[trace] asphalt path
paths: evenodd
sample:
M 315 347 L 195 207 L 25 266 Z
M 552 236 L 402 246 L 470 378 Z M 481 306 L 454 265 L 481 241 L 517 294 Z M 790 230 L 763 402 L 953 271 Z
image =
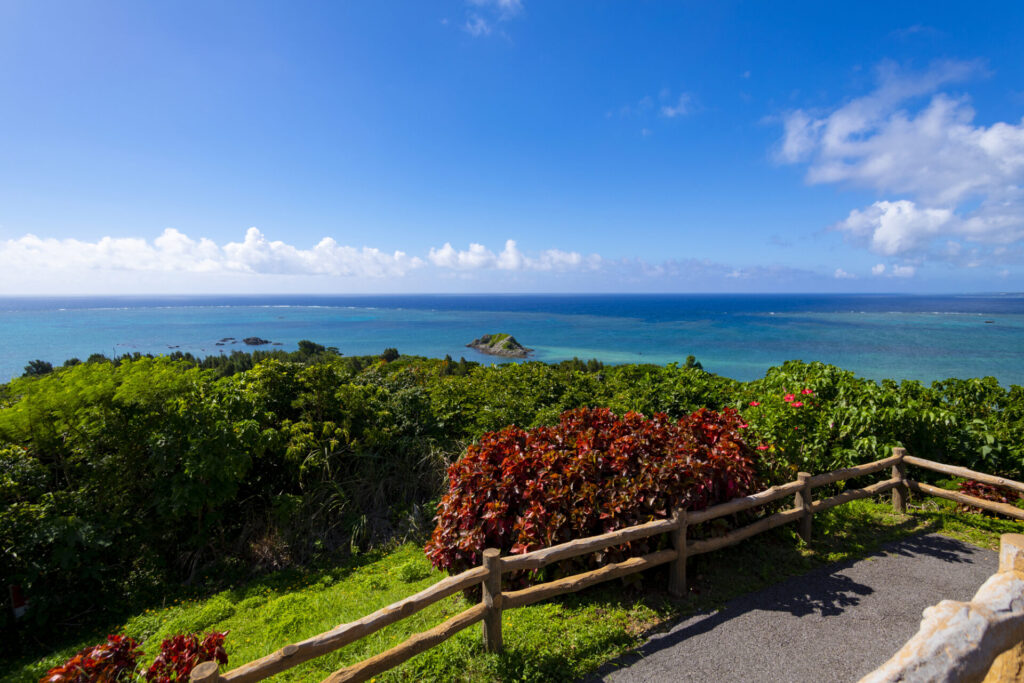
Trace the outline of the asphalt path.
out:
M 787 681 L 856 681 L 889 659 L 919 628 L 922 610 L 944 599 L 968 601 L 984 581 L 998 569 L 998 553 L 935 534 L 925 534 L 886 544 L 878 552 L 861 560 L 824 567 L 729 602 L 722 610 L 696 615 L 651 638 L 636 653 L 612 663 L 587 680 L 626 683 L 676 681 Z

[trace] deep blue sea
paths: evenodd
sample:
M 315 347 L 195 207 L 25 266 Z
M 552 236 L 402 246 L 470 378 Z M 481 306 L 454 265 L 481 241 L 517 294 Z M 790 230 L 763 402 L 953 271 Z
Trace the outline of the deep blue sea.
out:
M 336 347 L 346 355 L 374 354 L 395 346 L 401 353 L 489 362 L 502 362 L 464 347 L 474 338 L 489 332 L 508 332 L 536 351 L 535 359 L 549 361 L 597 358 L 607 363 L 651 362 L 664 365 L 694 354 L 708 370 L 745 381 L 762 376 L 767 368 L 789 359 L 826 361 L 870 378 L 918 379 L 926 382 L 949 377 L 995 376 L 1004 384 L 1024 384 L 1024 295 L 899 296 L 895 295 L 481 295 L 307 296 L 240 296 L 0 298 L 0 381 L 19 375 L 28 361 L 41 358 L 58 365 L 71 356 L 84 359 L 91 354 L 166 353 L 176 348 L 202 356 L 249 348 L 241 344 L 216 346 L 221 338 L 259 336 L 282 344 L 275 348 L 294 349 L 301 338 Z

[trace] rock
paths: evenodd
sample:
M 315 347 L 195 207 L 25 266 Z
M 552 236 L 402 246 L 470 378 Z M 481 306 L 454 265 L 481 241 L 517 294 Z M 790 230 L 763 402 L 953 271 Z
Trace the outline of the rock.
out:
M 504 333 L 497 334 L 486 334 L 465 346 L 472 348 L 486 354 L 515 358 L 527 358 L 533 350 L 522 345 L 511 335 Z
M 263 339 L 259 337 L 248 337 L 241 340 L 247 345 L 254 346 L 270 344 L 273 343 L 269 340 Z

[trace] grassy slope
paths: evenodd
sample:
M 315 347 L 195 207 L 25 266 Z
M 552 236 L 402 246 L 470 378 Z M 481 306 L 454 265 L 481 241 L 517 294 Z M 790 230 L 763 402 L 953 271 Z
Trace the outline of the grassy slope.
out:
M 887 504 L 857 501 L 815 516 L 815 542 L 803 546 L 791 526 L 761 535 L 737 546 L 691 560 L 692 595 L 685 601 L 672 600 L 662 591 L 667 579 L 663 568 L 650 571 L 644 578 L 644 589 L 620 582 L 504 614 L 505 654 L 483 655 L 479 627 L 471 628 L 376 680 L 542 681 L 570 680 L 588 672 L 641 642 L 646 634 L 664 624 L 697 611 L 717 607 L 729 599 L 828 563 L 853 559 L 868 554 L 884 542 L 927 531 L 937 531 L 984 547 L 997 548 L 999 533 L 1021 531 L 1018 523 L 958 513 L 944 500 L 917 501 L 913 515 L 894 515 Z M 156 608 L 134 616 L 123 625 L 123 632 L 146 641 L 149 661 L 161 637 L 180 631 L 231 630 L 226 643 L 232 668 L 257 658 L 282 646 L 358 618 L 424 588 L 443 577 L 429 566 L 420 548 L 409 543 L 390 552 L 357 557 L 344 567 L 319 572 L 281 572 L 212 596 Z M 355 644 L 294 669 L 274 680 L 303 681 L 320 680 L 332 671 L 382 651 L 468 607 L 462 596 L 454 596 Z M 48 667 L 58 664 L 82 647 L 98 641 L 103 634 L 94 634 L 39 660 L 0 664 L 2 681 L 38 680 Z

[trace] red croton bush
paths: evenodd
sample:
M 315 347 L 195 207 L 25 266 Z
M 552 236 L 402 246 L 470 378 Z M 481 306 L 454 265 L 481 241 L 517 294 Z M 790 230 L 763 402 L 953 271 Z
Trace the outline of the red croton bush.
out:
M 959 492 L 989 501 L 1016 505 L 1024 496 L 1020 493 L 1011 489 L 996 486 L 972 480 L 965 480 L 958 485 Z M 995 514 L 967 504 L 958 504 L 958 510 L 966 512 L 979 512 L 983 514 Z
M 106 642 L 81 650 L 61 666 L 50 669 L 40 683 L 90 683 L 94 681 L 115 681 L 128 680 L 135 670 L 137 660 L 142 654 L 138 641 L 123 635 L 109 635 Z
M 438 506 L 437 525 L 425 550 L 434 566 L 456 572 L 480 564 L 483 548 L 498 548 L 504 553 L 522 553 L 667 517 L 675 506 L 696 510 L 750 493 L 757 488 L 752 451 L 742 439 L 743 419 L 732 408 L 719 413 L 704 408 L 675 422 L 662 413 L 649 418 L 631 412 L 620 418 L 607 409 L 583 408 L 563 413 L 557 426 L 524 430 L 513 426 L 485 435 L 448 469 L 449 489 Z M 650 552 L 662 539 L 652 537 L 580 559 L 573 566 L 595 566 Z
M 174 681 L 187 681 L 193 669 L 200 663 L 208 661 L 215 661 L 220 665 L 227 665 L 228 658 L 223 645 L 227 632 L 211 632 L 202 639 L 196 634 L 177 635 L 162 641 L 160 652 L 145 674 L 146 681 L 157 683 L 170 683 Z
M 210 632 L 204 637 L 194 634 L 177 635 L 162 641 L 160 652 L 148 669 L 140 670 L 138 660 L 143 654 L 137 641 L 125 635 L 109 635 L 106 642 L 82 650 L 62 665 L 49 670 L 39 683 L 111 683 L 123 681 L 145 681 L 149 683 L 187 682 L 192 671 L 199 664 L 210 660 L 224 666 L 229 659 L 223 646 L 226 632 Z

